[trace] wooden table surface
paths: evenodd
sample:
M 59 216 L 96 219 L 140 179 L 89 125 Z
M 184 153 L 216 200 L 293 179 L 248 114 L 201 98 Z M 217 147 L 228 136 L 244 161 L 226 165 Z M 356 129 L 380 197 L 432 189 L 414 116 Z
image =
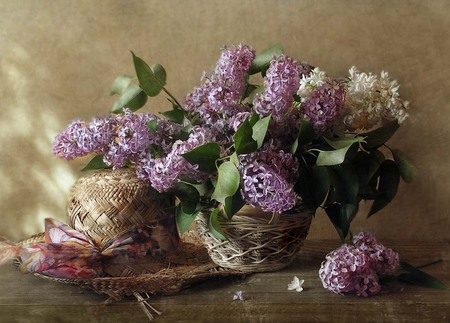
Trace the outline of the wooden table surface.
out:
M 307 240 L 297 259 L 290 267 L 279 272 L 255 274 L 242 278 L 221 278 L 199 284 L 172 296 L 154 296 L 148 302 L 163 314 L 155 318 L 156 322 L 344 322 L 355 320 L 363 322 L 450 322 L 450 291 L 437 290 L 413 286 L 396 282 L 391 282 L 384 286 L 380 294 L 371 298 L 336 295 L 324 289 L 318 277 L 318 270 L 325 254 L 340 245 L 338 241 L 326 240 Z M 107 297 L 79 287 L 52 282 L 30 275 L 22 275 L 12 265 L 0 268 L 0 322 L 145 322 L 149 320 L 133 298 L 112 304 L 104 304 Z M 399 252 L 401 259 L 417 266 L 432 262 L 439 259 L 443 261 L 423 269 L 449 283 L 450 279 L 450 269 L 449 241 L 384 241 L 384 244 Z M 287 286 L 295 275 L 305 280 L 303 292 L 288 291 Z M 246 301 L 232 301 L 235 291 L 243 291 Z

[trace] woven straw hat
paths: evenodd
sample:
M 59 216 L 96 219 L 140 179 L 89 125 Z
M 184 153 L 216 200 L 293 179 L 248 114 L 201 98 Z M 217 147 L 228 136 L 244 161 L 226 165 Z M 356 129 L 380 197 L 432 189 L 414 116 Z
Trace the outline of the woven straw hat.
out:
M 173 214 L 165 212 L 165 208 L 170 207 L 170 201 L 164 200 L 154 200 L 149 198 L 148 191 L 149 184 L 137 177 L 133 169 L 121 169 L 117 170 L 106 170 L 96 171 L 78 180 L 72 188 L 69 199 L 68 208 L 69 225 L 84 234 L 95 243 L 100 251 L 111 238 L 127 231 L 131 227 L 142 224 L 157 224 L 159 220 L 173 218 Z M 178 236 L 176 225 L 172 225 L 174 235 Z

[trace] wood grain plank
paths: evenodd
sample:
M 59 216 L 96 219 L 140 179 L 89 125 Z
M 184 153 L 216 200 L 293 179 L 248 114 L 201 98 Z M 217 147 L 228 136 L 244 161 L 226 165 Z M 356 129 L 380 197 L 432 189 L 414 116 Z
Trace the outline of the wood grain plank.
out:
M 238 322 L 290 322 L 294 321 L 321 322 L 344 322 L 356 319 L 366 322 L 394 321 L 403 322 L 447 322 L 450 318 L 450 292 L 429 289 L 393 282 L 385 286 L 380 294 L 371 298 L 362 298 L 354 296 L 342 296 L 331 293 L 323 288 L 318 277 L 318 268 L 326 253 L 339 245 L 339 241 L 331 240 L 314 241 L 307 241 L 297 258 L 291 266 L 278 272 L 253 274 L 243 278 L 220 278 L 196 285 L 175 295 L 151 297 L 150 303 L 164 313 L 157 321 L 166 322 L 209 322 L 213 320 L 217 322 L 227 321 Z M 10 266 L 0 268 L 0 322 L 142 322 L 146 317 L 134 299 L 128 299 L 109 305 L 105 304 L 106 297 L 80 287 L 52 282 L 29 275 L 23 275 Z M 437 275 L 446 282 L 450 281 L 448 242 L 438 241 L 390 241 L 385 244 L 400 252 L 402 259 L 416 265 L 431 262 L 440 258 L 444 261 L 426 268 L 427 272 Z M 305 290 L 301 293 L 287 291 L 287 285 L 295 274 L 305 280 Z M 237 290 L 242 290 L 246 298 L 245 302 L 233 301 L 232 296 Z

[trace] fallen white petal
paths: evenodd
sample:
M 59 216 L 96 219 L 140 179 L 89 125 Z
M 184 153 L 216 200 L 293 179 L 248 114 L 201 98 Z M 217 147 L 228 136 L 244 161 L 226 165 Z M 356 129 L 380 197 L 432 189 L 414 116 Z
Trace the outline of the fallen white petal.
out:
M 289 285 L 288 283 L 288 290 L 297 290 L 295 291 L 299 292 L 303 291 L 302 284 L 303 286 L 304 280 L 300 280 L 297 276 L 294 276 L 293 279 Z
M 245 299 L 242 293 L 244 292 L 240 291 L 237 291 L 235 295 L 233 295 L 233 300 L 235 300 L 244 301 Z

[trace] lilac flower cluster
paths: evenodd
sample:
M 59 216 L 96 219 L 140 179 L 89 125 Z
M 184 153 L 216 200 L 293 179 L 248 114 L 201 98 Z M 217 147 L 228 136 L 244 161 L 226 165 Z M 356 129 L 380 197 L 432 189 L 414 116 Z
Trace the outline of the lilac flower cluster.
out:
M 88 126 L 84 121 L 78 120 L 73 121 L 65 130 L 56 136 L 53 147 L 53 151 L 56 156 L 60 158 L 69 160 L 86 155 L 93 152 L 100 153 L 105 151 L 115 135 L 116 123 L 113 118 L 108 117 L 106 118 L 95 118 Z
M 293 183 L 298 175 L 296 175 L 299 165 L 297 160 L 292 154 L 279 150 L 269 142 L 266 144 L 257 152 L 239 157 L 240 165 L 239 169 L 242 176 L 242 195 L 249 205 L 256 207 L 260 207 L 267 212 L 283 212 L 289 210 L 295 206 L 299 199 L 296 195 L 293 189 Z
M 360 232 L 354 236 L 352 241 L 355 247 L 365 252 L 369 255 L 372 265 L 375 269 L 376 273 L 384 275 L 390 275 L 396 272 L 399 266 L 399 256 L 396 252 L 389 248 L 386 248 L 383 244 L 379 243 L 374 235 L 369 233 L 364 232 Z
M 167 150 L 173 143 L 172 136 L 181 131 L 181 126 L 166 120 L 163 120 L 150 113 L 145 113 L 137 114 L 128 109 L 124 109 L 124 113 L 113 116 L 109 116 L 101 118 L 94 118 L 91 123 L 87 124 L 83 121 L 78 120 L 74 121 L 62 132 L 56 136 L 53 147 L 53 152 L 57 157 L 68 160 L 84 156 L 91 153 L 104 154 L 104 162 L 108 165 L 118 168 L 123 167 L 126 161 L 138 162 L 142 153 L 147 151 L 150 145 L 159 145 L 163 150 Z M 152 120 L 156 121 L 156 131 L 152 132 L 149 128 L 147 123 Z
M 160 192 L 164 192 L 173 187 L 180 178 L 184 178 L 188 180 L 198 182 L 205 179 L 206 174 L 198 170 L 198 165 L 192 165 L 185 159 L 181 155 L 212 140 L 211 133 L 210 133 L 199 127 L 195 127 L 189 137 L 186 141 L 179 140 L 174 143 L 170 152 L 165 156 L 155 160 L 147 159 L 148 165 L 143 165 L 138 174 L 141 178 L 150 180 L 152 187 Z
M 187 109 L 193 115 L 198 114 L 200 118 L 200 122 L 206 125 L 211 125 L 215 123 L 219 120 L 225 121 L 230 117 L 242 112 L 248 112 L 249 108 L 239 102 L 244 92 L 246 86 L 245 79 L 245 75 L 249 69 L 255 56 L 254 51 L 251 47 L 242 44 L 232 48 L 225 47 L 216 65 L 214 73 L 209 77 L 204 77 L 203 83 L 186 96 L 185 100 Z M 225 129 L 229 127 L 224 124 Z M 230 127 L 235 129 L 235 126 Z
M 296 205 L 297 197 L 293 189 L 293 185 L 291 184 L 266 163 L 254 161 L 242 170 L 242 184 L 243 182 L 242 194 L 246 202 L 250 205 L 256 207 L 261 207 L 262 210 L 268 212 L 276 212 L 281 213 L 291 209 Z
M 273 140 L 275 145 L 281 149 L 285 149 L 290 146 L 298 134 L 299 120 L 299 115 L 293 107 L 294 101 L 294 95 L 297 91 L 299 86 L 300 78 L 311 72 L 311 66 L 306 63 L 299 63 L 286 55 L 281 55 L 272 59 L 263 81 L 264 87 L 264 91 L 255 95 L 253 102 L 253 110 L 261 116 L 271 115 L 271 119 L 268 131 L 270 136 Z
M 333 126 L 335 122 L 339 117 L 343 109 L 345 96 L 345 89 L 344 84 L 336 80 L 329 80 L 329 81 L 319 86 L 315 89 L 301 106 L 301 112 L 304 118 L 312 124 L 317 134 L 322 134 L 330 130 Z
M 61 133 L 55 139 L 53 150 L 56 156 L 65 159 L 71 159 L 93 153 L 104 154 L 103 159 L 106 165 L 113 166 L 114 169 L 124 167 L 128 161 L 135 165 L 137 176 L 148 181 L 162 192 L 170 188 L 181 175 L 200 179 L 202 174 L 195 166 L 190 164 L 180 155 L 213 139 L 203 128 L 194 128 L 187 141 L 183 142 L 174 138 L 181 132 L 181 126 L 172 122 L 161 119 L 152 114 L 146 113 L 133 113 L 130 109 L 125 109 L 123 114 L 101 118 L 94 118 L 92 122 L 86 125 L 83 121 L 74 121 Z M 148 125 L 149 121 L 156 121 L 156 131 L 151 130 Z M 159 150 L 156 156 L 152 150 L 156 146 Z
M 126 161 L 131 161 L 135 162 L 143 151 L 145 151 L 149 145 L 154 143 L 157 139 L 155 135 L 150 130 L 146 123 L 152 120 L 157 120 L 155 115 L 147 114 L 136 114 L 129 110 L 125 110 L 123 114 L 117 115 L 116 119 L 117 129 L 114 140 L 110 142 L 108 149 L 104 156 L 104 160 L 105 164 L 112 166 L 116 169 L 125 166 Z
M 359 296 L 368 297 L 376 294 L 381 290 L 378 275 L 385 275 L 394 273 L 399 268 L 399 258 L 397 253 L 378 242 L 374 236 L 369 233 L 362 232 L 354 236 L 352 245 L 345 244 L 328 254 L 319 271 L 319 275 L 325 288 L 337 294 L 355 293 Z
M 264 116 L 271 114 L 274 116 L 283 116 L 292 107 L 294 100 L 294 96 L 299 86 L 300 77 L 301 77 L 299 65 L 295 60 L 285 55 L 280 55 L 280 56 L 272 60 L 266 74 L 264 81 L 264 92 L 257 94 L 253 101 L 253 108 L 259 115 Z
M 299 166 L 298 160 L 290 153 L 288 153 L 282 150 L 278 150 L 271 140 L 270 141 L 265 144 L 256 152 L 251 154 L 245 155 L 240 156 L 240 164 L 241 168 L 244 168 L 254 161 L 262 162 L 268 165 L 272 168 L 282 177 L 286 179 L 290 179 L 292 182 L 296 177 Z

